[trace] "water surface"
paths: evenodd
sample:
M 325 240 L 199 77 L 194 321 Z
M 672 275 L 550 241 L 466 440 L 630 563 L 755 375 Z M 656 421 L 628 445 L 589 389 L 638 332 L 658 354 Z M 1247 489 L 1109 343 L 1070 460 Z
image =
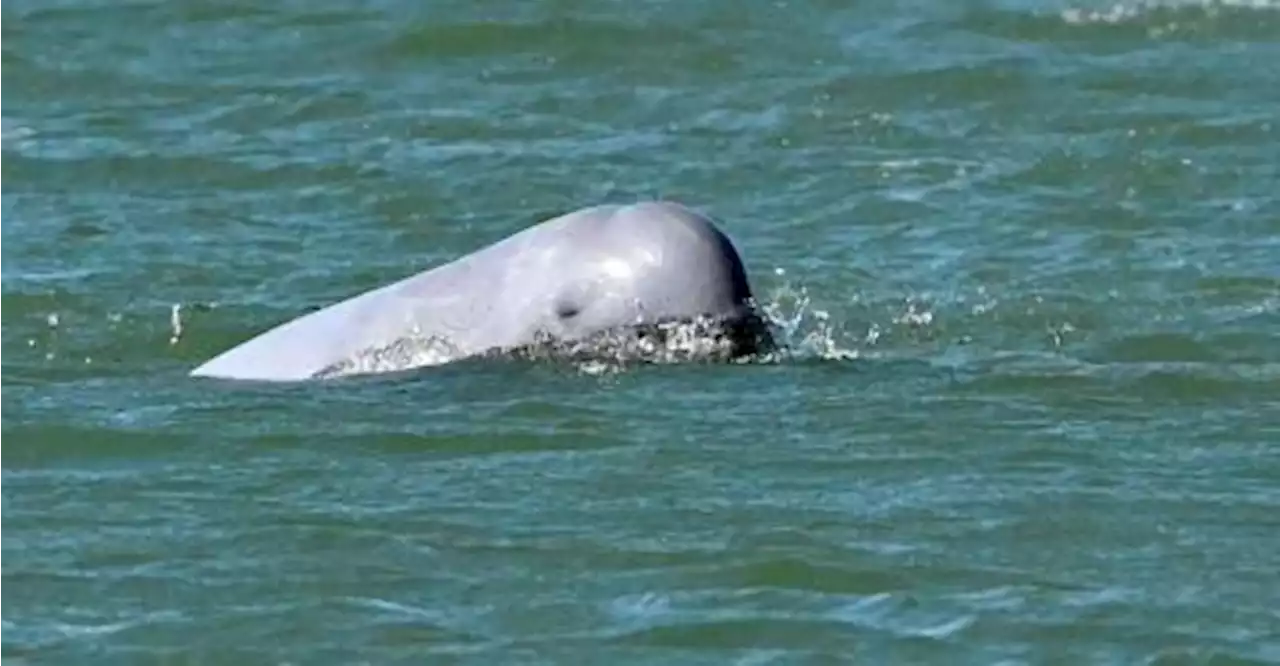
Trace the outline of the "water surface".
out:
M 3 144 L 3 656 L 15 663 L 656 663 L 1280 663 L 1280 189 L 1280 12 L 1274 2 L 995 1 L 590 3 L 97 1 L 5 2 Z M 659 197 L 677 199 L 713 215 L 734 240 L 792 355 L 778 362 L 609 369 L 483 360 L 399 375 L 308 385 L 261 386 L 190 380 L 185 373 L 213 354 L 303 312 L 464 254 L 544 218 L 586 205 Z

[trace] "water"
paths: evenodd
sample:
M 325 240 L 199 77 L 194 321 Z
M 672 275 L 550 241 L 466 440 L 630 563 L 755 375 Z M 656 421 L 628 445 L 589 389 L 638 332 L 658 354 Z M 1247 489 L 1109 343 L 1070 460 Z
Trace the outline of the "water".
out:
M 11 1 L 3 6 L 3 454 L 3 656 L 14 664 L 789 663 L 1280 663 L 1280 7 L 1273 2 L 1096 2 L 1089 0 L 693 3 L 135 2 Z M 215 353 L 307 310 L 458 256 L 552 215 L 593 203 L 673 197 L 716 216 L 746 258 L 753 281 L 792 353 L 776 363 L 599 369 L 552 363 L 479 360 L 403 375 L 306 385 L 248 386 L 188 379 L 184 373 Z

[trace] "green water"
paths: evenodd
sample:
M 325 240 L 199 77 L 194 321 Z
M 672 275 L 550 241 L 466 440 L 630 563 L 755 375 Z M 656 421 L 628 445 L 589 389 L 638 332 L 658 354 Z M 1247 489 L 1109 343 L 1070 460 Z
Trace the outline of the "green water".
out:
M 10 0 L 3 5 L 3 649 L 5 664 L 731 664 L 921 663 L 1203 664 L 1280 663 L 1280 9 L 1274 2 L 1110 4 L 1091 0 L 915 0 L 911 2 L 308 2 Z M 215 353 L 300 313 L 467 253 L 537 221 L 581 206 L 672 197 L 713 215 L 735 241 L 790 353 L 774 362 L 614 369 L 496 360 L 324 384 L 265 386 L 191 380 L 185 372 Z

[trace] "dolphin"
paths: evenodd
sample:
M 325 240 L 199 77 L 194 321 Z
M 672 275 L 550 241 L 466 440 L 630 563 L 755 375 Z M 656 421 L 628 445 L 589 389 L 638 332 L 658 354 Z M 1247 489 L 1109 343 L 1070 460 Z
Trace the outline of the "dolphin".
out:
M 625 205 L 601 205 L 580 209 L 535 225 L 450 262 L 347 299 L 281 324 L 195 367 L 192 376 L 265 381 L 293 381 L 411 369 L 481 355 L 531 349 L 567 349 L 579 357 L 594 350 L 649 350 L 679 336 L 654 336 L 681 324 L 716 342 L 712 357 L 737 358 L 767 351 L 773 343 L 763 319 L 758 315 L 742 259 L 727 236 L 707 217 L 677 202 L 647 201 Z M 621 347 L 601 341 L 629 341 Z

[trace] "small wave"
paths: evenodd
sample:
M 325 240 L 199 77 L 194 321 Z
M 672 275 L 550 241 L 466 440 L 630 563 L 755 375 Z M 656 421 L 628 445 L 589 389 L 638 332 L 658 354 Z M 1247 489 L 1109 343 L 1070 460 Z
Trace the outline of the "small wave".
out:
M 4 631 L 6 640 L 5 657 L 11 656 L 10 649 L 20 654 L 24 651 L 45 649 L 78 640 L 93 640 L 137 628 L 166 623 L 185 621 L 187 616 L 176 611 L 167 610 L 139 614 L 129 618 L 114 621 L 96 622 L 85 621 L 81 622 L 52 621 L 35 623 L 4 621 Z
M 1212 38 L 1272 41 L 1275 37 L 1280 5 L 1276 0 L 1135 0 L 1100 6 L 1084 4 L 1063 9 L 1058 16 L 1067 30 L 1112 33 L 1153 40 L 1199 38 Z
M 369 609 L 401 617 L 439 623 L 443 623 L 444 614 L 424 608 L 374 597 L 347 597 L 342 600 L 357 607 Z
M 1275 663 L 1276 657 L 1280 655 L 1280 651 L 1275 648 L 1256 648 L 1257 657 L 1249 655 L 1248 651 L 1221 648 L 1194 646 L 1163 647 L 1153 652 L 1139 663 L 1155 666 L 1163 666 L 1177 664 L 1260 664 Z
M 898 637 L 921 638 L 940 640 L 949 638 L 962 632 L 976 622 L 978 616 L 967 613 L 949 613 L 928 612 L 915 608 L 908 598 L 897 598 L 887 594 L 878 594 L 856 602 L 834 613 L 835 617 L 860 626 L 888 632 Z
M 636 596 L 628 596 L 616 599 L 609 605 L 610 614 L 624 621 L 644 624 L 655 621 L 670 611 L 671 607 L 671 600 L 668 595 L 651 592 L 646 592 Z
M 884 593 L 869 595 L 826 610 L 816 607 L 828 605 L 815 600 L 789 599 L 790 610 L 783 612 L 765 610 L 757 606 L 765 599 L 782 600 L 747 591 L 710 591 L 703 593 L 683 593 L 675 595 L 680 607 L 672 608 L 672 597 L 654 593 L 615 601 L 611 608 L 623 625 L 604 632 L 609 638 L 622 643 L 666 646 L 770 649 L 783 651 L 820 645 L 850 647 L 853 639 L 865 640 L 886 636 L 948 642 L 975 623 L 978 615 L 947 609 L 922 607 L 912 598 L 906 595 Z
M 1278 0 L 1132 0 L 1108 3 L 1104 0 L 1070 0 L 1047 12 L 1018 10 L 1005 8 L 976 10 L 966 13 L 961 20 L 961 26 L 979 33 L 995 35 L 1020 41 L 1076 42 L 1082 39 L 1114 46 L 1113 39 L 1140 41 L 1197 37 L 1270 41 L 1274 40 L 1280 6 Z
M 36 134 L 34 129 L 15 120 L 8 118 L 2 118 L 0 121 L 0 138 L 2 138 L 3 144 L 7 146 L 10 142 L 19 141 L 30 138 Z
M 1215 19 L 1225 12 L 1249 12 L 1259 10 L 1280 10 L 1280 3 L 1276 0 L 1137 0 L 1132 2 L 1123 2 L 1097 9 L 1078 7 L 1069 8 L 1061 11 L 1061 17 L 1066 23 L 1076 25 L 1103 24 L 1118 24 L 1130 22 L 1141 22 L 1168 17 L 1174 14 L 1182 14 L 1191 19 Z M 1171 23 L 1165 28 L 1177 30 L 1178 25 Z

